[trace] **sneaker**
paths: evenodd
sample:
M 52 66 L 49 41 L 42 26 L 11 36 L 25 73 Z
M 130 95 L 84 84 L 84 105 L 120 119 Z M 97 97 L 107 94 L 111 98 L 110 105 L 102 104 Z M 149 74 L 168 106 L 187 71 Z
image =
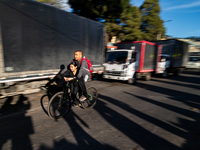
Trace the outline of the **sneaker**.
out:
M 84 96 L 80 96 L 82 97 L 78 100 L 81 101 L 81 102 L 87 99 L 86 98 L 85 96 Z

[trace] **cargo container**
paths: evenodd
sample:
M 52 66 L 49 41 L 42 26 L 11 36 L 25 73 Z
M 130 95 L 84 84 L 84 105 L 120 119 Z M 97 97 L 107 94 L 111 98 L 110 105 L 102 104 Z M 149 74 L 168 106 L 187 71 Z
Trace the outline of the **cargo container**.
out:
M 25 92 L 38 91 L 40 86 L 44 85 L 49 79 L 54 77 L 59 71 L 61 66 L 69 64 L 74 57 L 74 52 L 77 50 L 81 50 L 86 57 L 93 63 L 94 73 L 102 73 L 104 69 L 103 66 L 105 51 L 104 37 L 105 33 L 103 24 L 56 8 L 54 7 L 43 4 L 36 1 L 28 0 L 1 0 L 0 3 L 0 91 L 1 97 L 11 95 L 19 94 Z
M 179 75 L 179 73 L 183 71 L 185 68 L 187 64 L 188 60 L 188 48 L 189 44 L 183 41 L 182 41 L 175 39 L 171 39 L 167 40 L 163 40 L 152 42 L 154 43 L 162 46 L 162 53 L 161 60 L 162 64 L 159 65 L 165 65 L 165 71 L 163 74 L 164 77 L 166 77 L 168 73 L 174 73 L 175 75 Z

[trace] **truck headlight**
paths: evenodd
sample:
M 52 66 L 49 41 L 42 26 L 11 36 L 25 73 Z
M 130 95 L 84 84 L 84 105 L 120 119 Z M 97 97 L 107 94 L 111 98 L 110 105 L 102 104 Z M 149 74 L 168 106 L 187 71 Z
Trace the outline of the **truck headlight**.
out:
M 128 65 L 123 65 L 123 70 L 129 67 L 128 66 Z

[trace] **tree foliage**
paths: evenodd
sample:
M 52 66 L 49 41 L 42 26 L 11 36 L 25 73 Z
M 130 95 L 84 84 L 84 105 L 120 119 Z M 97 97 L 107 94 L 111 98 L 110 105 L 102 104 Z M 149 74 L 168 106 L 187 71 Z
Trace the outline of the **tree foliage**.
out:
M 115 19 L 118 18 L 123 10 L 123 2 L 128 0 L 69 0 L 68 2 L 73 9 L 73 13 L 75 13 L 75 14 L 89 18 L 93 20 L 100 20 L 104 19 L 106 23 L 107 22 L 115 22 Z
M 141 40 L 141 29 L 140 31 L 141 21 L 140 12 L 138 8 L 135 6 L 131 6 L 133 5 L 128 4 L 121 15 L 120 20 L 122 26 L 122 30 L 119 36 L 119 38 L 123 41 L 134 41 Z
M 63 1 L 61 0 L 36 0 L 36 1 L 49 5 L 53 6 L 57 8 L 61 9 L 65 6 L 63 6 Z
M 109 40 L 108 38 L 109 42 L 111 40 L 113 36 L 115 36 L 119 37 L 121 33 L 122 29 L 122 26 L 117 24 L 118 23 L 106 23 L 108 22 L 104 23 L 106 28 L 106 32 L 108 36 Z
M 165 33 L 165 29 L 163 25 L 163 20 L 161 20 L 159 15 L 160 13 L 160 11 L 159 0 L 145 0 L 145 1 L 141 7 L 140 6 L 141 15 L 142 19 L 141 20 L 142 24 L 141 25 L 142 36 L 144 40 L 148 40 L 150 41 L 157 40 L 161 38 L 162 35 L 163 37 Z
M 106 28 L 107 33 L 109 37 L 109 41 L 112 37 L 112 36 L 116 36 L 121 39 L 124 40 L 139 40 L 141 35 L 139 30 L 140 24 L 140 17 L 139 13 L 138 8 L 131 5 L 129 0 L 69 0 L 69 3 L 73 9 L 73 13 L 89 18 L 93 20 L 99 21 L 103 20 Z

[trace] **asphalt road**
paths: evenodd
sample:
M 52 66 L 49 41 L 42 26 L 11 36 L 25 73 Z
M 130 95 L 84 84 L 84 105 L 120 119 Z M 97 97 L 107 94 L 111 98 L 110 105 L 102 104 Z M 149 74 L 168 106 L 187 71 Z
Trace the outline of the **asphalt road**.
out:
M 73 108 L 65 117 L 55 121 L 46 115 L 40 104 L 40 98 L 45 94 L 44 90 L 38 93 L 27 95 L 22 95 L 1 99 L 0 104 L 0 149 L 5 150 L 53 150 L 57 149 L 62 150 L 119 150 L 196 150 L 200 150 L 200 75 L 196 72 L 187 72 L 178 77 L 172 76 L 165 78 L 153 77 L 151 81 L 147 81 L 139 80 L 136 85 L 129 85 L 123 82 L 104 80 L 94 80 L 88 83 L 87 86 L 95 86 L 99 93 L 99 98 L 95 107 L 90 110 L 85 110 L 81 108 Z

